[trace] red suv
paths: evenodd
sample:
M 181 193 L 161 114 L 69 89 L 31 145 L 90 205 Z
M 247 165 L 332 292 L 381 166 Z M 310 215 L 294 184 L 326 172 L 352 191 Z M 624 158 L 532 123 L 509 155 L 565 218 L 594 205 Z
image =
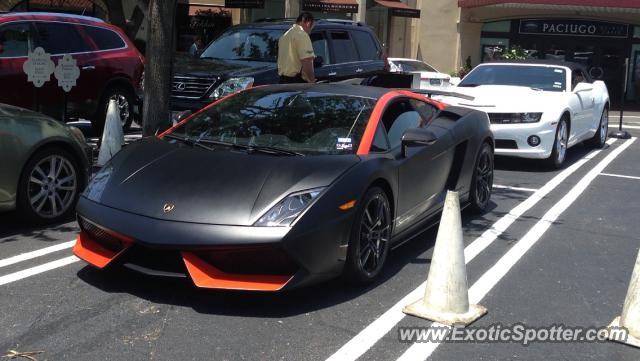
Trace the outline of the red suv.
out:
M 76 84 L 67 95 L 67 115 L 74 117 L 90 119 L 95 129 L 101 133 L 104 124 L 106 109 L 110 99 L 115 99 L 118 103 L 124 128 L 129 127 L 135 115 L 141 108 L 141 82 L 143 75 L 144 59 L 121 29 L 96 18 L 58 13 L 32 13 L 0 13 L 0 102 L 36 110 L 57 118 L 61 117 L 64 100 L 64 92 L 54 75 L 39 89 L 27 80 L 27 76 L 23 70 L 23 65 L 27 59 L 28 53 L 38 47 L 42 47 L 56 65 L 64 54 L 70 54 L 75 60 L 81 72 Z

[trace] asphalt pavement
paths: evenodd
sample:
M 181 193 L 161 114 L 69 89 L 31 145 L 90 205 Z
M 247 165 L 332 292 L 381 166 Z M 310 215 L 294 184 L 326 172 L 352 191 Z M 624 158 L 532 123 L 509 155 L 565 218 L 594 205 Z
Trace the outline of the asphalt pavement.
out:
M 381 279 L 367 288 L 358 288 L 334 281 L 280 294 L 211 291 L 196 289 L 189 280 L 147 277 L 128 270 L 98 271 L 72 257 L 70 247 L 78 229 L 73 219 L 43 228 L 25 224 L 13 213 L 0 213 L 0 357 L 13 350 L 20 352 L 43 351 L 33 356 L 40 360 L 327 360 L 425 360 L 541 360 L 640 360 L 640 350 L 616 343 L 536 343 L 526 346 L 516 343 L 408 343 L 399 341 L 400 327 L 436 327 L 431 322 L 402 314 L 401 307 L 418 299 L 430 265 L 436 231 L 435 227 L 391 253 Z M 537 161 L 497 158 L 494 192 L 490 211 L 480 217 L 463 211 L 463 228 L 470 298 L 488 308 L 488 314 L 471 326 L 523 324 L 532 327 L 548 327 L 555 324 L 579 327 L 604 327 L 620 313 L 640 242 L 639 203 L 640 177 L 640 141 L 618 139 L 600 151 L 592 151 L 579 145 L 571 149 L 564 169 L 549 171 Z M 640 136 L 640 113 L 628 113 L 624 125 L 635 137 Z

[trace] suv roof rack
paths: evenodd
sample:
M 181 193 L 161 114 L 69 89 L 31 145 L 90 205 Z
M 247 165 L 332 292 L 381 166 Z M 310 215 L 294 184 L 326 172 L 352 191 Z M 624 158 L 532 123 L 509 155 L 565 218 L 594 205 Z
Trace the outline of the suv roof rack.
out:
M 58 12 L 27 12 L 22 11 L 18 12 L 0 12 L 0 16 L 23 16 L 27 15 L 44 16 L 59 16 L 69 18 L 98 22 L 104 23 L 105 21 L 102 19 L 95 17 L 80 15 Z
M 361 26 L 366 26 L 361 22 L 352 20 L 344 19 L 316 19 L 315 22 L 318 23 L 333 23 L 346 25 Z M 297 18 L 260 18 L 262 19 L 255 20 L 254 23 L 281 22 L 295 22 Z

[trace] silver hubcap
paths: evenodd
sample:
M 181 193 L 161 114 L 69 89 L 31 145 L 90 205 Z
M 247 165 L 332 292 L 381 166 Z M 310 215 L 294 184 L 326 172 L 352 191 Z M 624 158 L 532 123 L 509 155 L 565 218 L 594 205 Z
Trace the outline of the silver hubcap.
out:
M 109 102 L 111 100 L 115 100 L 119 111 L 121 121 L 123 126 L 126 124 L 129 119 L 130 115 L 130 107 L 129 103 L 124 95 L 120 94 L 114 94 L 109 98 Z
M 59 216 L 66 212 L 72 204 L 76 194 L 78 182 L 76 172 L 70 161 L 63 157 L 58 155 L 52 155 L 41 160 L 34 168 L 31 173 L 28 184 L 28 196 L 32 209 L 40 216 L 44 218 L 54 218 Z
M 567 131 L 566 122 L 562 121 L 559 126 L 557 133 L 556 146 L 557 157 L 558 163 L 562 163 L 565 157 L 567 146 Z
M 605 109 L 602 116 L 601 120 L 600 139 L 601 144 L 603 144 L 606 140 L 608 128 L 608 111 Z

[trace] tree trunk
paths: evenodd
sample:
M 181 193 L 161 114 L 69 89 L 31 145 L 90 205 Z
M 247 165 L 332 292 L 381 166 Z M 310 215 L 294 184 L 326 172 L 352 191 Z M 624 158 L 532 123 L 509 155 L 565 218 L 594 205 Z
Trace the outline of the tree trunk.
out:
M 176 0 L 150 0 L 148 14 L 148 36 L 146 48 L 145 64 L 143 119 L 143 136 L 154 135 L 158 129 L 164 128 L 170 124 L 170 89 L 172 81 L 172 63 L 175 16 Z

